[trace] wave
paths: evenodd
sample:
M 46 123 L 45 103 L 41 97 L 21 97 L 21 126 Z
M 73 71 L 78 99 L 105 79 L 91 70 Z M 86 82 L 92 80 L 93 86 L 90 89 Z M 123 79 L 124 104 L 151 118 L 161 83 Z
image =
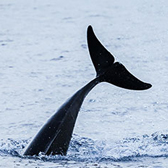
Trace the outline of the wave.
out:
M 95 141 L 91 139 L 85 137 L 81 137 L 77 135 L 73 135 L 72 141 L 71 141 L 67 156 L 51 156 L 53 155 L 47 156 L 42 154 L 42 153 L 38 156 L 28 157 L 30 156 L 23 156 L 23 152 L 28 143 L 29 143 L 30 139 L 26 140 L 21 140 L 17 141 L 12 139 L 2 140 L 0 142 L 0 156 L 6 156 L 19 157 L 25 159 L 39 159 L 43 161 L 56 162 L 68 161 L 81 162 L 118 162 L 133 161 L 137 161 L 145 157 L 155 158 L 162 157 L 168 158 L 168 134 L 157 132 L 150 135 L 143 135 L 142 137 L 128 138 L 122 140 L 117 142 L 105 141 Z

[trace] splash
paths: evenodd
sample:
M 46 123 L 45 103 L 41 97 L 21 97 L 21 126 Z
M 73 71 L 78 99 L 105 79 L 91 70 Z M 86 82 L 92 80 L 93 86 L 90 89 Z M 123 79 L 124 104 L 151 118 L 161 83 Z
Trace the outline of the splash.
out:
M 85 137 L 81 137 L 77 135 L 73 135 L 72 141 L 71 141 L 67 156 L 47 156 L 42 153 L 39 154 L 39 156 L 35 156 L 27 157 L 23 156 L 23 152 L 28 143 L 29 143 L 30 139 L 26 140 L 21 140 L 17 141 L 10 138 L 6 140 L 0 139 L 0 156 L 8 156 L 17 157 L 25 159 L 38 159 L 42 161 L 53 162 L 85 162 L 90 163 L 94 162 L 98 163 L 103 162 L 119 162 L 132 161 L 136 161 L 145 157 L 156 158 L 160 157 L 164 157 L 168 158 L 168 134 L 166 133 L 156 132 L 151 135 L 144 135 L 140 137 L 126 138 L 120 141 L 115 142 L 107 141 L 95 141 L 91 139 Z

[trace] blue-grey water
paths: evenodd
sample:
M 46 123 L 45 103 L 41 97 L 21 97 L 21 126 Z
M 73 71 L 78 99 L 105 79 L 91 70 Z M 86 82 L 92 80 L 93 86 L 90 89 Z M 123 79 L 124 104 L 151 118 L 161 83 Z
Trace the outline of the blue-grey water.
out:
M 48 168 L 61 167 L 97 167 L 101 168 L 144 167 L 163 168 L 168 167 L 168 80 L 168 18 L 168 2 L 164 0 L 157 1 L 153 0 L 131 0 L 127 1 L 123 0 L 102 0 L 98 1 L 94 0 L 71 1 L 57 0 L 31 0 L 27 1 L 19 0 L 1 0 L 0 3 L 0 167 L 6 168 L 13 167 L 17 168 L 24 167 Z M 122 62 L 127 68 L 132 73 L 140 79 L 154 85 L 151 89 L 144 91 L 133 91 L 122 89 L 106 83 L 101 83 L 92 90 L 85 100 L 79 114 L 70 146 L 67 156 L 47 156 L 41 155 L 37 157 L 24 157 L 23 154 L 24 149 L 33 137 L 52 114 L 75 92 L 95 77 L 95 71 L 91 62 L 88 51 L 86 37 L 86 29 L 91 23 L 97 36 L 109 51 L 113 53 L 117 61 Z

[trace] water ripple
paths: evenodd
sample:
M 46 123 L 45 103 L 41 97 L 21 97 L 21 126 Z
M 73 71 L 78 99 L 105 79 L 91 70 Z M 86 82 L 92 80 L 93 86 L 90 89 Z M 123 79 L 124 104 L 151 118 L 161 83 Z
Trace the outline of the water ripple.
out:
M 71 141 L 67 156 L 51 156 L 53 155 L 47 156 L 42 154 L 42 153 L 38 156 L 23 156 L 23 150 L 27 145 L 30 139 L 26 140 L 21 140 L 17 141 L 10 138 L 6 140 L 1 139 L 0 144 L 0 156 L 7 156 L 18 157 L 22 159 L 36 159 L 46 162 L 68 162 L 72 161 L 77 163 L 82 162 L 90 163 L 94 162 L 98 163 L 103 162 L 101 163 L 108 162 L 118 162 L 137 161 L 143 158 L 147 158 L 148 157 L 153 158 L 157 158 L 161 157 L 168 158 L 168 147 L 167 140 L 168 134 L 165 134 L 156 132 L 151 135 L 145 135 L 141 137 L 129 138 L 124 139 L 118 142 L 112 142 L 112 143 L 105 141 L 95 141 L 91 139 L 85 137 L 81 137 L 77 135 L 73 135 L 72 141 Z

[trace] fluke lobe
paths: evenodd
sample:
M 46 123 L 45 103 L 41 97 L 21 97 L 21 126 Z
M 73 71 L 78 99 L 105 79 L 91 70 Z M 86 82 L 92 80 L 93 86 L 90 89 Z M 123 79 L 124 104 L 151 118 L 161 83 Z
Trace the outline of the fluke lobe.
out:
M 58 110 L 47 122 L 41 129 L 38 133 L 30 143 L 26 149 L 23 155 L 37 155 L 41 152 L 46 155 L 66 155 L 72 135 L 78 113 L 83 102 L 86 96 L 94 86 L 101 82 L 107 82 L 126 89 L 139 90 L 144 90 L 150 88 L 152 84 L 145 83 L 141 81 L 135 77 L 119 62 L 115 62 L 112 54 L 106 50 L 106 49 L 100 42 L 95 35 L 91 26 L 89 26 L 87 32 L 87 38 L 88 46 L 91 58 L 95 68 L 97 74 L 95 79 L 94 79 L 78 91 L 61 106 Z

